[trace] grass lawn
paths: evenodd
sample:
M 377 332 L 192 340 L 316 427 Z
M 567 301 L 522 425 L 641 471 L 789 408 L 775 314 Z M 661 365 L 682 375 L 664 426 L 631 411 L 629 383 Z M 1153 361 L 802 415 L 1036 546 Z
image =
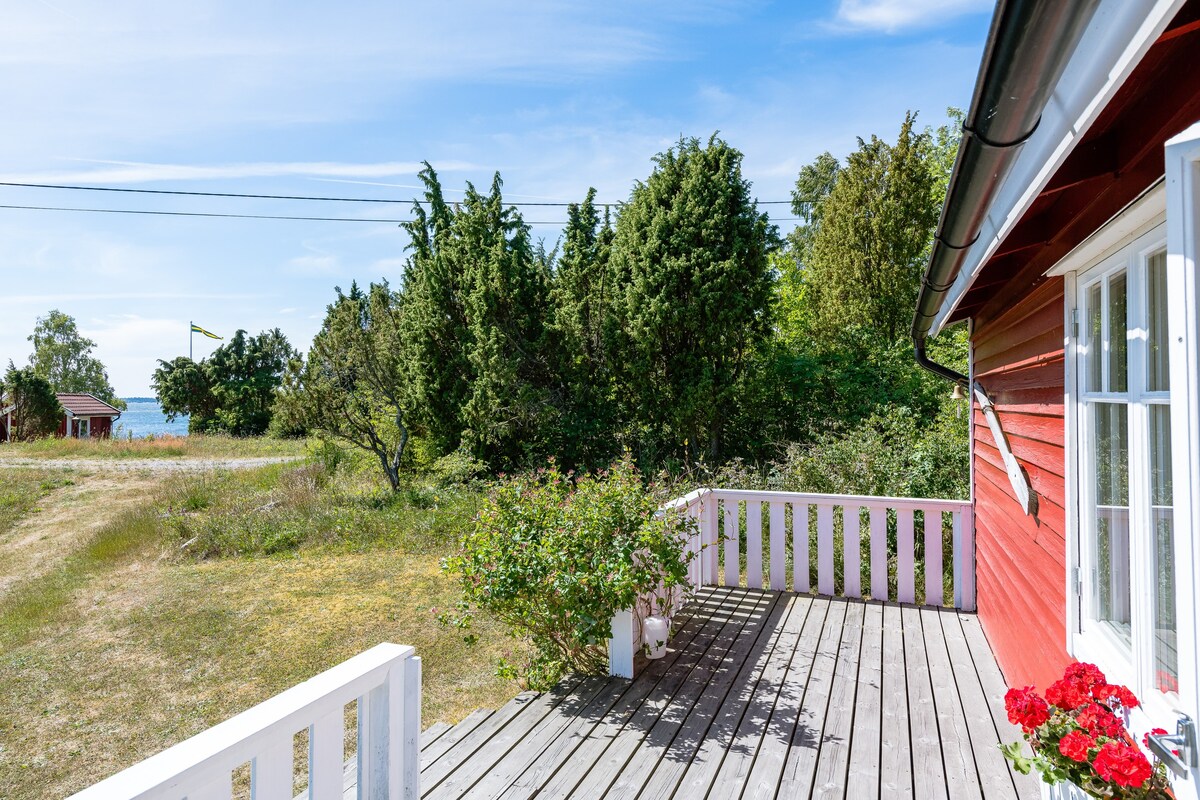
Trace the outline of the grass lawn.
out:
M 340 472 L 332 477 L 308 463 L 210 475 L 177 474 L 135 478 L 147 482 L 144 501 L 120 508 L 95 532 L 74 542 L 37 576 L 17 578 L 0 591 L 0 798 L 64 796 L 185 738 L 383 640 L 415 645 L 424 665 L 423 722 L 455 722 L 476 707 L 498 707 L 519 687 L 494 676 L 495 659 L 520 645 L 484 621 L 474 629 L 480 640 L 473 648 L 434 621 L 435 609 L 454 603 L 457 589 L 440 573 L 439 563 L 473 513 L 476 495 L 468 489 L 417 489 L 394 498 L 373 488 L 374 476 Z M 56 492 L 39 484 L 22 495 L 50 492 L 24 505 L 0 531 L 1 547 L 44 524 L 32 510 L 40 501 L 49 511 Z M 102 477 L 75 472 L 68 478 L 81 487 Z M 229 521 L 239 517 L 251 520 L 225 537 Z M 264 533 L 280 526 L 291 531 L 282 541 Z M 66 480 L 69 473 L 48 471 L 40 481 Z M 9 470 L 31 480 L 33 470 Z M 198 552 L 191 538 L 206 542 Z M 305 535 L 301 520 L 312 520 Z
M 224 458 L 279 456 L 302 456 L 306 454 L 306 444 L 304 440 L 251 437 L 240 438 L 222 435 L 191 435 L 187 436 L 162 436 L 131 439 L 116 438 L 100 439 L 47 438 L 29 442 L 0 443 L 0 464 L 5 457 L 22 458 L 85 459 Z

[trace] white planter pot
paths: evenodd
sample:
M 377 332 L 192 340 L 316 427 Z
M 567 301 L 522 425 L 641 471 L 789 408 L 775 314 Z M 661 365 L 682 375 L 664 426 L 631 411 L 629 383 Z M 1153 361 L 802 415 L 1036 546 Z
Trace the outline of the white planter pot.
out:
M 665 656 L 667 643 L 669 636 L 669 620 L 664 616 L 652 615 L 645 618 L 642 623 L 643 643 L 647 651 L 647 658 L 652 659 L 657 659 Z

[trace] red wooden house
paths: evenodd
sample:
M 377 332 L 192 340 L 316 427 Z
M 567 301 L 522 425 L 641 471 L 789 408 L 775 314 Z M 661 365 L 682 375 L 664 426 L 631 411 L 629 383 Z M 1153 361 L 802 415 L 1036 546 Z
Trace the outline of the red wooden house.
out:
M 978 615 L 1009 685 L 1047 686 L 1071 660 L 1095 662 L 1113 679 L 1128 684 L 1146 702 L 1131 721 L 1137 735 L 1154 726 L 1174 731 L 1181 715 L 1198 718 L 1196 583 L 1200 568 L 1200 424 L 1200 331 L 1197 327 L 1196 255 L 1200 240 L 1200 5 L 1198 0 L 1003 4 L 997 11 L 912 332 L 920 361 L 970 390 L 973 403 L 972 466 Z M 972 348 L 969 377 L 927 362 L 925 338 L 958 321 L 969 325 Z M 1175 783 L 1178 797 L 1198 797 L 1194 747 L 1190 779 Z
M 83 438 L 106 438 L 112 435 L 114 423 L 120 416 L 120 410 L 88 393 L 56 393 L 57 398 L 64 411 L 63 417 L 60 421 L 56 433 L 58 437 Z M 13 423 L 13 406 L 0 408 L 0 442 L 8 441 Z
M 64 417 L 60 423 L 57 433 L 58 437 L 83 438 L 106 438 L 111 436 L 115 421 L 120 417 L 120 411 L 109 404 L 88 393 L 55 393 L 65 412 Z

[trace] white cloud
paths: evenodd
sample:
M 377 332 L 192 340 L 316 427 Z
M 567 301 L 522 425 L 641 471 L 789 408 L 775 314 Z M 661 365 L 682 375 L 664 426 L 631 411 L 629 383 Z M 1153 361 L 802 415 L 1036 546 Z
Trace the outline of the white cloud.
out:
M 984 11 L 992 7 L 990 0 L 840 0 L 836 14 L 836 21 L 842 25 L 857 29 L 874 30 L 893 33 L 906 29 L 930 26 L 964 14 Z

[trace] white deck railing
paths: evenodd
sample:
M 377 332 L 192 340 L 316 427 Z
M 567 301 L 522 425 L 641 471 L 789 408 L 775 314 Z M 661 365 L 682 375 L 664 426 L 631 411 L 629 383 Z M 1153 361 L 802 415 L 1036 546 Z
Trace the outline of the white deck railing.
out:
M 689 582 L 695 587 L 720 585 L 816 593 L 820 595 L 935 605 L 946 604 L 948 584 L 953 607 L 965 610 L 975 609 L 975 553 L 972 509 L 969 501 L 701 488 L 664 506 L 665 513 L 683 513 L 696 520 L 688 550 L 697 554 L 690 565 Z M 636 610 L 619 613 L 614 619 L 609 663 L 613 674 L 632 677 L 633 654 L 639 649 L 640 613 Z
M 421 664 L 412 647 L 382 643 L 285 692 L 74 795 L 70 800 L 227 800 L 231 797 L 235 770 L 250 763 L 252 797 L 256 800 L 293 800 L 294 734 L 308 728 L 308 797 L 314 800 L 339 800 L 343 797 L 344 747 L 346 705 L 357 700 L 357 797 L 375 800 L 416 800 L 419 796 L 419 759 Z

